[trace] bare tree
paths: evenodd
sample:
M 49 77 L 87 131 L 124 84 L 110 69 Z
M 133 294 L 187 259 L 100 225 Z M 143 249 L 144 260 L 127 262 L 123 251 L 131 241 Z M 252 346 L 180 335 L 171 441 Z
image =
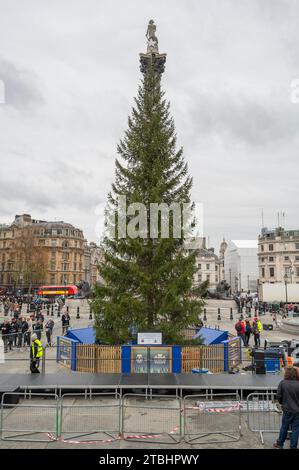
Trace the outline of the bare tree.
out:
M 24 226 L 19 230 L 15 239 L 13 248 L 14 254 L 14 273 L 13 275 L 15 284 L 18 284 L 22 280 L 24 285 L 28 286 L 28 296 L 30 295 L 32 286 L 44 283 L 46 278 L 48 259 L 46 246 L 40 245 L 39 238 L 35 236 L 33 227 L 28 227 Z

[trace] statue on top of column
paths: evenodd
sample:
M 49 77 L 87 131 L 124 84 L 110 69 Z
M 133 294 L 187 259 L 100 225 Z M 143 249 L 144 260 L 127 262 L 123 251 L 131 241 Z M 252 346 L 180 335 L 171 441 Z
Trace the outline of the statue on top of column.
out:
M 155 25 L 153 20 L 150 20 L 148 26 L 146 34 L 146 37 L 148 41 L 147 48 L 147 53 L 159 53 L 158 46 L 158 40 L 155 33 L 156 33 L 156 25 Z

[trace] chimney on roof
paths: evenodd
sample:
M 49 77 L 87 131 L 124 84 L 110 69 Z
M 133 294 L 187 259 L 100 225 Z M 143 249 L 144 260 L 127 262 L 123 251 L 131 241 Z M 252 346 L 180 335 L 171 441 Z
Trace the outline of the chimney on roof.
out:
M 23 214 L 21 215 L 16 215 L 15 218 L 14 223 L 20 226 L 24 226 L 32 223 L 31 215 L 29 214 Z

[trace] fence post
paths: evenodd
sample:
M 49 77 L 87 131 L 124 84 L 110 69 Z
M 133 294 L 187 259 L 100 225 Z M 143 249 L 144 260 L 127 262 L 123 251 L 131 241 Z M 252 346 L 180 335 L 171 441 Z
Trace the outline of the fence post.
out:
M 203 321 L 205 321 L 206 323 L 207 319 L 206 312 L 206 308 L 204 308 L 204 312 Z
M 51 310 L 51 316 L 54 316 L 54 307 L 52 303 Z
M 60 317 L 60 306 L 58 306 L 57 315 L 57 317 Z
M 90 305 L 90 309 L 89 320 L 92 320 L 92 308 Z
M 218 315 L 217 320 L 220 321 L 221 321 L 220 308 L 218 308 Z
M 77 312 L 76 319 L 80 319 L 80 314 L 79 311 L 80 313 L 80 309 L 78 306 L 77 308 Z
M 42 374 L 45 374 L 45 367 L 46 353 L 46 349 L 47 348 L 43 347 L 42 365 Z

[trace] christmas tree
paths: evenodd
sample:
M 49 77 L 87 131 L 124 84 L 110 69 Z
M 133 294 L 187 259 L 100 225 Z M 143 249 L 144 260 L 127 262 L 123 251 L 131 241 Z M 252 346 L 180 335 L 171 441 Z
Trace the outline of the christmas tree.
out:
M 99 267 L 103 283 L 95 288 L 92 306 L 95 316 L 95 326 L 97 339 L 111 344 L 121 344 L 131 339 L 135 331 L 162 331 L 164 343 L 183 342 L 183 329 L 196 324 L 203 305 L 203 300 L 207 287 L 205 283 L 196 288 L 192 286 L 196 268 L 195 259 L 198 251 L 186 249 L 185 238 L 190 234 L 186 227 L 195 225 L 191 212 L 186 218 L 185 208 L 190 206 L 190 194 L 192 182 L 181 148 L 177 150 L 174 121 L 170 115 L 170 107 L 161 88 L 161 79 L 167 54 L 159 54 L 154 22 L 150 21 L 147 33 L 148 45 L 147 54 L 140 54 L 141 69 L 143 77 L 131 115 L 128 120 L 128 128 L 117 149 L 119 158 L 116 159 L 115 181 L 108 196 L 107 227 L 111 232 L 106 234 L 102 243 L 103 260 Z

